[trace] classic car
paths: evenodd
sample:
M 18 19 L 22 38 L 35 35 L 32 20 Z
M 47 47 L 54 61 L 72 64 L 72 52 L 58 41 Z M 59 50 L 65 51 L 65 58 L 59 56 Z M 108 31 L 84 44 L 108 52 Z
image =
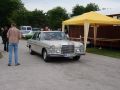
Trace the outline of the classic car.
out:
M 49 61 L 49 58 L 52 57 L 64 57 L 71 58 L 75 60 L 79 60 L 81 55 L 84 55 L 85 54 L 84 49 L 84 48 L 83 44 L 79 42 L 71 41 L 69 40 L 64 32 L 58 31 L 39 31 L 35 33 L 34 33 L 33 37 L 27 41 L 27 45 L 29 48 L 29 50 L 30 54 L 34 54 L 35 52 L 41 54 L 44 60 L 45 61 Z

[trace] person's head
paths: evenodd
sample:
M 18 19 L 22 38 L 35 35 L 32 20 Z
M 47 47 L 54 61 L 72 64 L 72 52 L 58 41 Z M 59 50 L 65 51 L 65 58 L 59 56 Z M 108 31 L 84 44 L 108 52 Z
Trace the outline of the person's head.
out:
M 44 31 L 44 29 L 42 28 L 39 30 Z
M 16 27 L 16 25 L 17 24 L 13 23 L 12 22 L 11 27 Z
M 45 30 L 46 31 L 50 30 L 49 29 L 46 25 Z

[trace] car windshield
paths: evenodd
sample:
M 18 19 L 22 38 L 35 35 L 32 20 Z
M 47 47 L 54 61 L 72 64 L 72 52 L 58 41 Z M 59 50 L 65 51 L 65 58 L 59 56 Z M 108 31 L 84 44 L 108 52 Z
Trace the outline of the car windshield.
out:
M 67 37 L 64 32 L 43 32 L 42 34 L 42 38 L 40 39 L 45 40 L 67 40 Z
M 26 30 L 26 27 L 22 27 L 21 30 Z

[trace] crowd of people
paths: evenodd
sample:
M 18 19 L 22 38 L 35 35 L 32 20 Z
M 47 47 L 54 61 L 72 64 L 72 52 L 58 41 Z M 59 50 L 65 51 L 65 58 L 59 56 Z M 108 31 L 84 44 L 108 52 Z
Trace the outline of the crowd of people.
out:
M 9 53 L 8 56 L 9 57 L 8 60 L 8 66 L 11 66 L 12 64 L 12 54 L 14 50 L 14 56 L 15 66 L 21 65 L 20 64 L 18 58 L 18 45 L 20 38 L 21 40 L 21 35 L 20 30 L 16 28 L 16 24 L 14 23 L 12 23 L 10 27 L 6 26 L 5 25 L 2 29 L 1 27 L 0 34 L 1 38 L 2 36 L 2 42 L 4 45 L 4 51 L 8 52 Z M 40 31 L 51 31 L 49 27 L 47 26 L 42 30 Z
M 8 28 L 6 25 L 3 29 L 2 27 L 1 30 L 2 42 L 4 45 L 4 51 L 7 51 L 8 53 L 8 40 L 7 36 Z
M 13 65 L 12 64 L 12 54 L 14 50 L 14 54 L 15 66 L 21 65 L 20 64 L 18 60 L 18 44 L 21 37 L 21 35 L 20 31 L 16 28 L 16 24 L 14 23 L 12 23 L 10 28 L 9 29 L 6 25 L 4 28 L 1 28 L 1 32 L 0 33 L 2 37 L 2 39 L 4 46 L 4 51 L 5 51 L 9 52 L 8 65 L 9 66 Z

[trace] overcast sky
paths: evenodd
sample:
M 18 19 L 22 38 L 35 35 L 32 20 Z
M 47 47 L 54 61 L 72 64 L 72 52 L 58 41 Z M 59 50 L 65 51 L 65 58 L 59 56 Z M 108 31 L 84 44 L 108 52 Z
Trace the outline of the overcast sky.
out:
M 77 4 L 85 6 L 89 3 L 91 3 L 89 2 L 97 4 L 100 8 L 100 9 L 105 8 L 109 8 L 114 9 L 115 8 L 120 9 L 120 0 L 22 0 L 22 1 L 27 9 L 32 11 L 33 10 L 37 8 L 39 10 L 44 10 L 42 11 L 46 12 L 51 9 L 55 7 L 60 6 L 66 9 L 68 13 L 69 12 L 72 12 L 72 8 Z

